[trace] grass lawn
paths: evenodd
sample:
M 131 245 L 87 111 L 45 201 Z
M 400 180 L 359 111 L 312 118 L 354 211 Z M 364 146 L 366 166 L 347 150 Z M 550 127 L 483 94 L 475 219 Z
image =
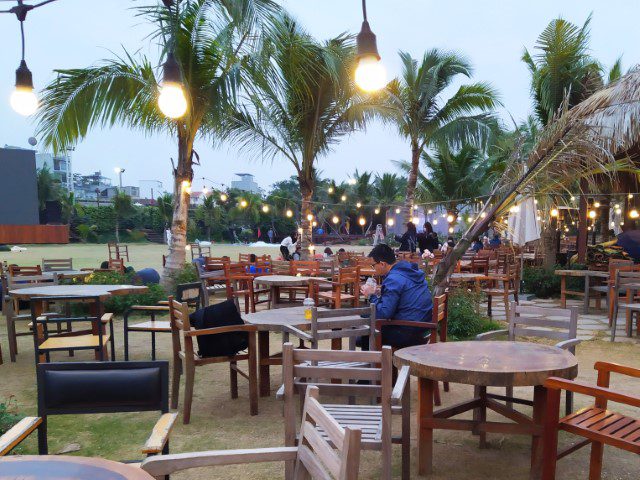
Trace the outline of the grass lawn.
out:
M 171 438 L 171 452 L 274 446 L 282 446 L 284 435 L 281 402 L 272 397 L 259 399 L 259 416 L 249 417 L 248 387 L 241 377 L 239 399 L 231 400 L 229 392 L 229 374 L 226 366 L 215 365 L 197 368 L 192 419 L 190 425 L 182 425 L 180 416 Z M 477 438 L 467 433 L 438 431 L 435 435 L 433 480 L 528 479 L 530 438 L 501 435 L 489 435 L 490 448 L 478 450 Z M 123 460 L 140 458 L 140 449 L 158 415 L 151 414 L 131 414 L 52 417 L 49 423 L 49 451 L 54 454 L 73 442 L 79 444 L 80 450 L 73 454 Z M 0 367 L 0 401 L 13 396 L 21 413 L 32 415 L 36 413 L 37 396 L 31 337 L 20 337 L 18 362 L 9 363 L 6 330 L 3 325 L 0 329 L 0 341 L 6 361 Z M 580 365 L 579 379 L 595 384 L 593 365 L 596 360 L 606 360 L 636 366 L 640 365 L 640 345 L 632 343 L 611 343 L 604 340 L 583 342 L 576 350 Z M 35 246 L 20 254 L 0 252 L 0 259 L 25 265 L 38 263 L 42 257 L 57 258 L 72 257 L 79 268 L 95 266 L 106 257 L 107 245 L 71 245 L 67 246 Z M 281 464 L 250 465 L 188 471 L 171 477 L 178 479 L 263 479 L 284 478 Z M 605 454 L 603 479 L 636 480 L 640 477 L 640 461 L 636 455 L 607 447 Z M 558 477 L 567 480 L 581 480 L 587 478 L 588 448 L 559 461 Z M 159 245 L 131 244 L 131 263 L 137 268 L 148 266 L 159 268 L 165 247 Z M 132 359 L 148 359 L 150 355 L 150 336 L 146 334 L 131 334 Z M 361 479 L 378 479 L 379 455 L 374 452 L 364 452 L 361 465 Z M 472 394 L 472 387 L 452 383 L 450 392 L 442 394 L 445 406 L 465 400 Z M 640 392 L 640 380 L 631 381 L 614 375 L 611 386 L 625 393 L 636 395 Z M 168 335 L 159 335 L 158 352 L 159 359 L 170 359 L 170 340 Z M 417 478 L 417 432 L 412 422 L 412 478 Z M 248 247 L 216 246 L 213 254 L 234 256 L 241 251 L 246 252 Z M 116 318 L 115 330 L 118 359 L 122 359 L 122 321 Z M 36 453 L 35 435 L 20 447 L 19 453 Z M 400 446 L 394 446 L 394 478 L 400 478 Z M 276 391 L 281 382 L 280 368 L 272 368 L 271 380 L 272 392 Z M 638 417 L 638 410 L 612 404 L 613 409 Z M 271 335 L 271 351 L 278 351 L 281 343 L 280 336 Z M 532 397 L 532 389 L 520 388 L 515 393 L 525 398 Z M 412 380 L 412 408 L 417 406 L 416 382 Z M 589 398 L 577 396 L 576 408 L 587 404 Z M 90 354 L 79 352 L 73 360 L 90 360 Z M 66 354 L 57 354 L 53 360 L 70 361 Z M 572 440 L 563 434 L 561 444 L 566 445 Z M 523 412 L 530 413 L 530 408 L 522 407 Z M 255 249 L 258 254 L 264 249 Z

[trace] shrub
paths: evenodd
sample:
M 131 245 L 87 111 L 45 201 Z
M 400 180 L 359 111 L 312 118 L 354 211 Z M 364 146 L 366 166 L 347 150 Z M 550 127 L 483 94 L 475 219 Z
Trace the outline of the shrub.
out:
M 196 268 L 193 264 L 187 264 L 173 276 L 175 285 L 179 284 L 190 283 L 199 281 L 199 277 Z
M 128 308 L 133 305 L 154 305 L 161 300 L 166 299 L 166 294 L 163 288 L 157 284 L 150 284 L 146 293 L 130 295 L 118 295 L 110 297 L 105 301 L 105 310 L 117 314 L 121 314 Z M 115 272 L 94 272 L 84 281 L 89 284 L 104 285 L 129 284 L 137 284 L 134 271 L 123 274 Z
M 96 233 L 97 229 L 97 225 L 79 224 L 76 229 L 78 234 L 80 238 L 83 243 L 92 242 L 96 242 L 98 237 Z
M 14 397 L 10 396 L 5 400 L 0 403 L 0 435 L 5 433 L 19 421 L 24 417 L 24 416 L 17 413 L 17 403 Z
M 543 267 L 526 267 L 523 272 L 523 292 L 533 294 L 539 298 L 547 298 L 559 295 L 560 293 L 560 276 L 554 274 L 554 269 L 547 269 Z
M 461 288 L 450 290 L 448 300 L 448 328 L 447 332 L 449 340 L 460 340 L 471 339 L 481 333 L 502 328 L 500 324 L 477 312 L 477 306 L 480 300 L 480 294 Z

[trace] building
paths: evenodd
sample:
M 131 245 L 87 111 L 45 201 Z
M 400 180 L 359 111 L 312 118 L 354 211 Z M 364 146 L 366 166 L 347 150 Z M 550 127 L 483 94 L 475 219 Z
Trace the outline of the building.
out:
M 140 199 L 149 200 L 153 203 L 159 197 L 167 193 L 163 186 L 163 182 L 156 180 L 139 180 L 139 195 Z
M 102 194 L 108 189 L 111 188 L 111 179 L 102 175 L 100 170 L 89 175 L 83 175 L 77 174 L 73 175 L 73 180 L 75 195 L 78 200 L 92 201 L 96 201 L 99 196 L 101 199 L 106 198 L 106 194 Z
M 110 186 L 101 193 L 101 200 L 104 199 L 110 201 L 121 191 L 132 198 L 132 200 L 137 201 L 140 197 L 140 188 L 133 186 L 124 186 L 121 188 L 113 186 Z
M 231 188 L 243 191 L 252 192 L 250 193 L 260 194 L 261 190 L 257 183 L 254 180 L 254 175 L 247 173 L 236 173 L 235 175 L 239 176 L 241 180 L 235 180 L 231 182 Z
M 74 192 L 74 186 L 72 169 L 71 158 L 69 155 L 54 155 L 50 153 L 35 153 L 36 163 L 36 168 L 39 170 L 46 166 L 55 178 L 60 181 L 61 185 L 71 192 Z

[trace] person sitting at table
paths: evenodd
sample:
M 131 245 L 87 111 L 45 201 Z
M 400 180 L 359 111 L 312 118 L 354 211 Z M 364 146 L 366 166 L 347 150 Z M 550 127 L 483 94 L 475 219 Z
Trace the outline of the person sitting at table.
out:
M 622 231 L 617 237 L 617 245 L 620 247 L 636 262 L 640 261 L 640 230 L 636 230 L 630 221 L 626 221 L 621 225 Z
M 502 242 L 499 233 L 495 233 L 493 237 L 490 241 L 489 243 L 490 247 L 495 248 L 497 248 L 501 246 Z
M 291 260 L 293 255 L 296 251 L 296 246 L 297 234 L 293 233 L 283 239 L 280 246 L 280 250 L 283 260 Z
M 479 235 L 474 241 L 471 247 L 474 252 L 477 253 L 484 248 L 483 245 L 483 243 Z
M 395 251 L 385 244 L 380 244 L 372 249 L 368 256 L 373 259 L 376 276 L 384 277 L 379 294 L 375 285 L 364 284 L 361 288 L 361 293 L 369 298 L 369 302 L 376 305 L 376 319 L 402 320 L 420 322 L 431 321 L 432 309 L 432 297 L 424 273 L 419 269 L 417 264 L 406 261 L 396 261 Z M 424 343 L 425 336 L 430 332 L 418 328 L 393 326 L 382 327 L 382 344 L 400 348 Z M 363 349 L 367 349 L 368 341 L 361 341 Z

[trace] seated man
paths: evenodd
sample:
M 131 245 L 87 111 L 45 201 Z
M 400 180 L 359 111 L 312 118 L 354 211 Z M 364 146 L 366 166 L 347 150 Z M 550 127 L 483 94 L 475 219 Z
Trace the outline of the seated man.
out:
M 401 320 L 421 322 L 431 322 L 432 310 L 432 298 L 424 274 L 417 265 L 406 261 L 397 261 L 393 250 L 385 244 L 380 244 L 373 248 L 369 255 L 374 261 L 374 267 L 377 275 L 384 277 L 379 296 L 376 293 L 376 286 L 366 284 L 361 287 L 362 294 L 368 297 L 371 303 L 376 305 L 376 315 L 377 319 Z M 402 348 L 423 343 L 424 337 L 430 332 L 418 328 L 389 326 L 382 329 L 382 344 L 398 348 Z M 368 342 L 362 342 L 364 346 Z
M 632 224 L 635 222 L 627 221 L 621 226 L 622 232 L 617 237 L 617 245 L 620 247 L 636 262 L 640 261 L 640 230 L 635 230 Z

